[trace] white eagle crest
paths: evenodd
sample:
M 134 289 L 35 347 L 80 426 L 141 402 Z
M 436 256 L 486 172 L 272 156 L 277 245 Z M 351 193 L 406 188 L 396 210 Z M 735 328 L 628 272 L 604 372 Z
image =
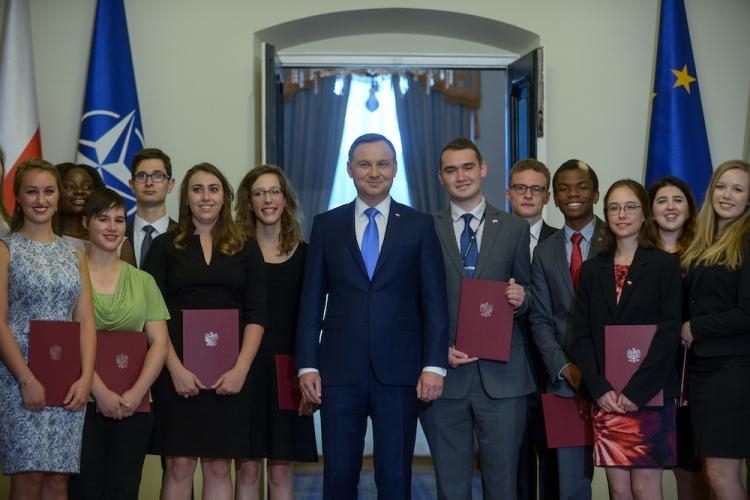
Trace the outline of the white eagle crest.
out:
M 637 348 L 633 347 L 627 349 L 626 354 L 628 362 L 633 364 L 638 363 L 641 361 L 641 350 Z
M 492 316 L 494 310 L 494 306 L 491 303 L 485 302 L 481 304 L 480 305 L 480 315 L 485 318 L 488 318 Z
M 128 355 L 124 353 L 116 354 L 115 361 L 117 368 L 124 370 L 124 369 L 128 368 L 129 360 L 129 359 Z
M 60 360 L 62 357 L 62 347 L 59 345 L 55 344 L 50 347 L 49 350 L 50 359 L 56 361 Z
M 219 337 L 218 333 L 211 331 L 210 331 L 205 334 L 204 339 L 205 343 L 207 347 L 215 347 L 218 345 L 219 341 Z

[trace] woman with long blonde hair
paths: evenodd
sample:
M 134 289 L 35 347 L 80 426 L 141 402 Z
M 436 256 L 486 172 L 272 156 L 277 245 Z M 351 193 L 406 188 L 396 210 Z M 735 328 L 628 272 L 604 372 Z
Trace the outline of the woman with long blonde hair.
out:
M 750 235 L 750 164 L 740 160 L 730 160 L 720 165 L 713 173 L 702 209 L 699 214 L 695 238 L 682 255 L 682 268 L 686 272 L 685 287 L 690 320 L 682 324 L 682 343 L 690 349 L 689 362 L 688 398 L 694 432 L 694 443 L 715 498 L 719 500 L 748 498 L 741 481 L 741 462 L 750 456 L 750 433 L 747 426 L 750 418 Z

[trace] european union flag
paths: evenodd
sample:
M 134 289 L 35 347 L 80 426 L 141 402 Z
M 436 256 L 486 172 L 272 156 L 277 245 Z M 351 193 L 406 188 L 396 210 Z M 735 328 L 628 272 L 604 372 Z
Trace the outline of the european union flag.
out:
M 98 4 L 89 63 L 87 86 L 81 124 L 77 161 L 97 168 L 108 186 L 124 196 L 129 216 L 135 210 L 135 200 L 128 183 L 131 176 L 130 163 L 132 156 L 143 148 L 144 142 L 123 0 L 99 0 Z
M 700 206 L 712 173 L 712 167 L 696 71 L 693 56 L 685 8 L 683 0 L 662 0 L 653 98 L 646 175 L 647 186 L 660 177 L 671 175 L 682 179 L 690 185 Z

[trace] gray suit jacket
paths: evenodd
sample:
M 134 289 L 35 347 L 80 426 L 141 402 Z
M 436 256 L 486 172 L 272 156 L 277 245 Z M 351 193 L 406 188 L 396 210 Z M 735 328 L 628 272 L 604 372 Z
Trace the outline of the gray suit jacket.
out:
M 567 364 L 572 362 L 568 352 L 569 329 L 571 324 L 572 303 L 575 295 L 566 254 L 564 227 L 536 246 L 532 264 L 532 287 L 533 303 L 530 313 L 532 336 L 538 347 L 550 378 L 549 391 L 564 396 L 574 396 L 574 391 L 566 381 L 558 378 L 559 371 Z M 599 253 L 602 240 L 601 233 L 604 223 L 596 217 L 596 224 L 587 259 Z
M 506 281 L 512 278 L 527 289 L 530 281 L 530 269 L 528 256 L 529 240 L 529 226 L 527 222 L 488 204 L 474 279 Z M 491 398 L 503 398 L 523 396 L 535 391 L 535 381 L 525 345 L 526 340 L 523 334 L 520 321 L 528 309 L 528 300 L 517 311 L 514 319 L 509 362 L 505 363 L 479 359 L 479 369 L 484 389 Z M 458 310 L 461 282 L 466 276 L 456 239 L 450 207 L 433 215 L 436 229 L 441 245 L 446 274 L 449 320 L 450 345 L 455 345 Z M 469 390 L 474 364 L 469 364 L 449 369 L 444 382 L 443 398 L 456 399 L 465 397 Z

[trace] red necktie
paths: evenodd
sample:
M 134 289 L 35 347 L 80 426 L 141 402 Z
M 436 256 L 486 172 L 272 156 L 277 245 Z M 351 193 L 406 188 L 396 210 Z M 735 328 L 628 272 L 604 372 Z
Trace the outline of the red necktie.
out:
M 580 244 L 584 236 L 580 232 L 576 232 L 571 236 L 572 250 L 570 264 L 570 270 L 572 282 L 575 290 L 578 291 L 579 287 L 579 283 L 580 269 L 583 262 L 582 254 Z

